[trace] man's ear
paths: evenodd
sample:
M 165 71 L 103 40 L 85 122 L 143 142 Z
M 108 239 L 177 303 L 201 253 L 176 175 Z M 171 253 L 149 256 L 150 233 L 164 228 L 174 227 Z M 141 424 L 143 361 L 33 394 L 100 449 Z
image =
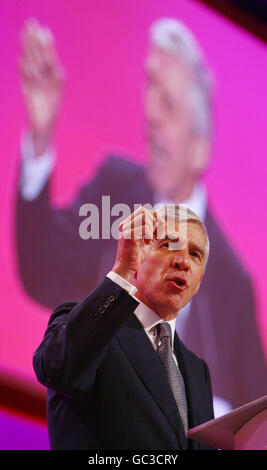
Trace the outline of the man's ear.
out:
M 196 178 L 205 172 L 210 161 L 210 157 L 211 143 L 209 139 L 201 136 L 194 136 L 190 144 L 189 154 L 190 158 L 190 168 L 191 172 Z

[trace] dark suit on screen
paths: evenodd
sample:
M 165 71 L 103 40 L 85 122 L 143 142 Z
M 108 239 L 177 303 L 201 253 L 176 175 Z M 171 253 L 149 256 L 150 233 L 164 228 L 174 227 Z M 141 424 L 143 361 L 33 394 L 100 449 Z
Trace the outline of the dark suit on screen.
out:
M 49 388 L 48 397 L 48 419 L 50 440 L 52 449 L 146 449 L 150 450 L 205 449 L 209 447 L 193 441 L 187 442 L 176 403 L 172 394 L 164 367 L 134 312 L 138 302 L 114 282 L 107 278 L 79 304 L 68 302 L 61 304 L 52 315 L 43 341 L 34 355 L 34 367 L 38 380 Z M 184 379 L 187 397 L 189 426 L 190 428 L 213 418 L 212 396 L 209 372 L 205 362 L 197 357 L 185 347 L 176 334 L 174 344 L 176 356 Z
M 24 201 L 19 194 L 17 204 L 17 249 L 20 275 L 27 292 L 40 303 L 52 308 L 67 298 L 79 301 L 87 295 L 110 269 L 113 264 L 117 245 L 117 240 L 82 240 L 79 235 L 79 226 L 83 218 L 79 217 L 79 208 L 86 203 L 93 203 L 101 207 L 101 195 L 111 195 L 111 207 L 118 203 L 126 203 L 133 212 L 135 203 L 153 203 L 153 192 L 147 180 L 144 168 L 133 163 L 117 157 L 110 157 L 99 170 L 94 179 L 83 187 L 72 206 L 65 209 L 52 209 L 49 200 L 49 186 L 47 185 L 36 200 L 29 202 Z M 208 208 L 204 221 L 210 238 L 210 255 L 204 279 L 198 293 L 192 300 L 190 316 L 184 339 L 185 345 L 207 362 L 211 373 L 213 391 L 215 395 L 228 401 L 234 408 L 259 397 L 266 393 L 267 385 L 266 367 L 257 328 L 253 292 L 250 279 L 219 227 Z M 117 217 L 110 217 L 112 223 Z

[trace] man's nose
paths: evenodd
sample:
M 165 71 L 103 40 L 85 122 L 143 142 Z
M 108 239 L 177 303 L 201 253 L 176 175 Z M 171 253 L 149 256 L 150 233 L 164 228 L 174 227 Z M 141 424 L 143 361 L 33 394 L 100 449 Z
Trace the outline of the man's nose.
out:
M 174 268 L 181 271 L 188 271 L 189 269 L 189 260 L 187 254 L 183 251 L 181 250 L 180 252 L 175 254 L 172 260 L 171 265 Z

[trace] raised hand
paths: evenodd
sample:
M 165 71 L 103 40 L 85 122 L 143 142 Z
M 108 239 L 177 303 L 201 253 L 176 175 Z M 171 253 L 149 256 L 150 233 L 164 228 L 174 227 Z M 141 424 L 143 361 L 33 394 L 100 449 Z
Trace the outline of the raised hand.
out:
M 149 254 L 153 242 L 155 238 L 156 228 L 160 222 L 156 213 L 143 207 L 140 207 L 123 221 L 119 227 L 120 235 L 115 262 L 112 270 L 130 282 L 140 266 Z
M 21 33 L 21 55 L 19 59 L 19 74 L 21 89 L 23 95 L 29 123 L 30 129 L 32 133 L 35 153 L 35 157 L 44 152 L 51 140 L 56 120 L 58 115 L 62 97 L 65 73 L 57 55 L 53 35 L 49 29 L 40 25 L 37 20 L 31 19 L 26 22 Z

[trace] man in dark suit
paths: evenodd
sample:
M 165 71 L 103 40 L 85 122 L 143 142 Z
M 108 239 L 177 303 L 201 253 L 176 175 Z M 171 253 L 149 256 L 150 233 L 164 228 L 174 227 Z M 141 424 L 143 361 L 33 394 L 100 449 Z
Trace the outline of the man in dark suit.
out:
M 110 209 L 119 203 L 125 203 L 133 212 L 135 204 L 156 203 L 161 201 L 184 202 L 204 220 L 210 235 L 211 251 L 206 274 L 200 290 L 177 320 L 177 329 L 182 339 L 189 348 L 207 361 L 211 374 L 217 414 L 255 399 L 265 393 L 267 388 L 266 367 L 257 328 L 252 285 L 249 277 L 218 226 L 209 208 L 204 187 L 199 181 L 208 164 L 211 138 L 211 95 L 209 74 L 202 55 L 191 34 L 182 24 L 173 20 L 161 20 L 153 26 L 151 32 L 151 45 L 146 64 L 147 87 L 145 97 L 146 135 L 151 157 L 146 169 L 119 157 L 108 158 L 93 180 L 85 185 L 71 207 L 58 211 L 50 205 L 48 176 L 51 170 L 52 155 L 47 152 L 62 90 L 61 68 L 48 35 L 46 50 L 44 41 L 45 31 L 41 29 L 41 46 L 39 51 L 38 35 L 41 26 L 35 24 L 26 30 L 22 68 L 22 80 L 33 138 L 25 142 L 17 203 L 17 247 L 20 275 L 26 291 L 39 302 L 53 308 L 67 297 L 79 301 L 101 280 L 113 262 L 116 243 L 112 236 L 108 239 L 101 239 L 102 226 L 99 239 L 82 239 L 78 230 L 83 220 L 79 215 L 81 207 L 88 203 L 94 204 L 101 209 L 103 195 L 110 195 Z M 35 106 L 40 90 L 46 99 L 45 109 Z M 40 56 L 36 64 L 32 62 L 40 51 Z M 114 223 L 118 215 L 110 217 Z
M 49 388 L 48 401 L 48 420 L 51 449 L 148 449 L 152 450 L 207 449 L 205 445 L 189 442 L 186 435 L 189 428 L 213 418 L 212 396 L 208 366 L 186 348 L 175 333 L 175 321 L 177 314 L 198 290 L 204 273 L 209 251 L 209 243 L 205 228 L 201 221 L 192 211 L 176 206 L 175 213 L 161 211 L 153 212 L 140 208 L 127 218 L 121 227 L 116 258 L 112 270 L 101 284 L 80 303 L 66 302 L 57 307 L 52 315 L 43 341 L 34 355 L 34 367 L 38 380 Z M 171 226 L 166 223 L 171 218 L 175 223 Z M 136 232 L 141 228 L 142 232 L 136 238 Z

